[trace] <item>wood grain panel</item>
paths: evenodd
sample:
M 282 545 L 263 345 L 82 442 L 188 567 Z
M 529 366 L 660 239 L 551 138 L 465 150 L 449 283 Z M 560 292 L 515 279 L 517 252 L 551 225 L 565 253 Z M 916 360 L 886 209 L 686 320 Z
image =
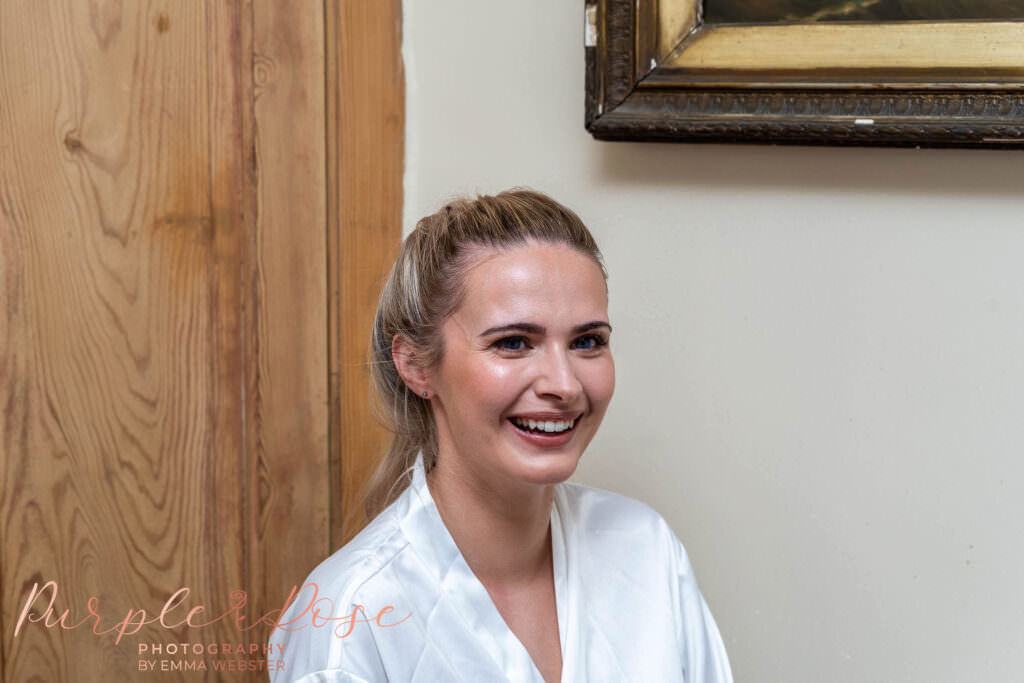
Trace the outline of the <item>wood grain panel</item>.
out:
M 250 534 L 264 547 L 252 571 L 269 608 L 280 607 L 293 584 L 300 585 L 307 573 L 329 553 L 329 484 L 327 454 L 328 424 L 326 194 L 324 16 L 322 4 L 310 5 L 298 13 L 290 0 L 262 0 L 254 5 L 254 99 L 258 185 L 255 289 L 258 315 L 249 337 L 257 346 L 250 355 L 258 359 L 256 382 L 249 401 L 249 433 L 259 441 L 251 455 L 258 467 L 254 490 L 260 492 L 259 515 Z
M 152 625 L 115 646 L 114 634 L 94 635 L 88 624 L 70 632 L 29 623 L 15 640 L 12 621 L 35 583 L 58 582 L 57 610 L 70 609 L 74 623 L 88 614 L 85 601 L 95 596 L 105 629 L 134 608 L 154 614 L 178 587 L 190 587 L 193 603 L 226 609 L 229 593 L 245 585 L 243 527 L 245 489 L 243 440 L 242 281 L 246 234 L 243 125 L 245 88 L 241 80 L 240 7 L 234 2 L 196 3 L 185 0 L 146 3 L 100 1 L 0 3 L 0 286 L 5 315 L 0 394 L 4 397 L 0 522 L 2 530 L 3 678 L 10 681 L 132 680 L 139 677 L 136 642 L 187 642 L 189 633 Z M 238 631 L 222 623 L 204 630 L 204 639 L 238 641 Z M 159 679 L 215 680 L 213 672 L 155 676 Z
M 330 321 L 331 472 L 332 504 L 342 506 L 331 511 L 332 548 L 338 547 L 366 523 L 362 502 L 363 487 L 387 442 L 387 435 L 371 412 L 368 357 L 369 337 L 380 288 L 400 244 L 404 139 L 404 78 L 401 57 L 401 1 L 391 0 L 370 3 L 359 0 L 338 0 L 327 3 L 328 238 Z
M 264 680 L 265 673 L 139 672 L 138 643 L 216 642 L 263 644 L 267 627 L 246 630 L 253 619 L 280 606 L 291 586 L 362 523 L 343 524 L 343 512 L 358 510 L 359 491 L 387 437 L 370 417 L 366 349 L 377 293 L 400 241 L 404 89 L 400 55 L 401 4 L 334 0 L 299 11 L 286 0 L 147 1 L 0 3 L 0 386 L 3 410 L 0 426 L 0 674 L 3 680 Z M 187 604 L 222 613 L 240 588 L 248 595 L 243 629 L 227 621 L 201 630 L 150 625 L 115 646 L 113 636 L 27 623 L 15 639 L 12 622 L 34 585 L 52 580 L 58 583 L 57 613 L 69 608 L 71 624 L 87 614 L 86 600 L 96 596 L 105 629 L 134 608 L 153 614 L 183 585 L 192 591 Z

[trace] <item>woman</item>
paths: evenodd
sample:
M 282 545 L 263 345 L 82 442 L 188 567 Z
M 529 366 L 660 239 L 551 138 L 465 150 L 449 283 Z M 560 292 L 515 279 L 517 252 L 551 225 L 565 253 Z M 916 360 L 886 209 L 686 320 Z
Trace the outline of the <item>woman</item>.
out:
M 281 681 L 732 681 L 720 635 L 698 589 L 684 549 L 663 519 L 646 505 L 614 494 L 566 482 L 601 423 L 614 389 L 605 268 L 593 237 L 574 213 L 541 193 L 518 190 L 452 203 L 420 222 L 404 243 L 380 299 L 372 338 L 373 376 L 395 436 L 371 486 L 367 504 L 372 522 L 353 540 L 319 566 L 282 619 L 270 643 L 285 665 L 271 677 Z

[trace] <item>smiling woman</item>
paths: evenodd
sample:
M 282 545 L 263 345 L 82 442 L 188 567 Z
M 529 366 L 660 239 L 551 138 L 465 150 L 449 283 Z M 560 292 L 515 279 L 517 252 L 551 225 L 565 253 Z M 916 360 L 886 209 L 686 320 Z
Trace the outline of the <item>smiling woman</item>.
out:
M 380 299 L 372 340 L 374 381 L 395 437 L 366 498 L 371 524 L 310 574 L 302 597 L 284 613 L 270 642 L 286 662 L 276 681 L 547 681 L 636 680 L 729 682 L 732 677 L 721 637 L 697 586 L 683 546 L 661 516 L 641 502 L 567 482 L 600 425 L 615 389 L 606 277 L 598 247 L 578 216 L 550 198 L 534 191 L 518 190 L 454 202 L 420 222 L 404 243 Z
M 474 264 L 465 274 L 461 306 L 444 320 L 441 339 L 444 353 L 436 367 L 421 367 L 403 337 L 397 335 L 392 352 L 406 384 L 428 391 L 438 435 L 438 457 L 428 479 L 436 499 L 463 498 L 468 492 L 450 490 L 453 483 L 468 484 L 471 491 L 484 491 L 491 496 L 529 503 L 539 521 L 547 518 L 551 491 L 539 485 L 556 484 L 571 476 L 582 453 L 597 431 L 614 390 L 614 367 L 608 342 L 607 295 L 600 266 L 592 257 L 569 246 L 531 241 L 513 249 L 475 249 Z

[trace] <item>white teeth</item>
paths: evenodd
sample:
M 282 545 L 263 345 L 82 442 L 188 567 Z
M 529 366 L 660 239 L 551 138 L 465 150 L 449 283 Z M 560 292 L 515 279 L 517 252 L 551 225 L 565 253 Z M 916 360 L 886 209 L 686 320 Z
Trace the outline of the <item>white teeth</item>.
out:
M 550 433 L 557 433 L 566 431 L 574 427 L 575 419 L 567 421 L 540 421 L 529 419 L 513 418 L 513 421 L 519 426 L 537 431 L 542 431 Z

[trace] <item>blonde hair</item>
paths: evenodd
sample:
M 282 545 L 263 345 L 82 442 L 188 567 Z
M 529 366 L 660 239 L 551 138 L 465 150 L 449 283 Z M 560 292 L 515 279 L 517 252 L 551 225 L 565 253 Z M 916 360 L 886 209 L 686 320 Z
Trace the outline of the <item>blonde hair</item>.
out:
M 595 239 L 575 213 L 544 194 L 526 189 L 514 189 L 491 196 L 457 199 L 418 222 L 414 231 L 406 237 L 381 293 L 373 327 L 371 344 L 372 378 L 378 400 L 378 413 L 393 435 L 388 449 L 366 487 L 365 508 L 369 519 L 373 519 L 409 485 L 416 456 L 422 450 L 427 471 L 437 462 L 437 429 L 428 401 L 410 390 L 400 376 L 391 354 L 394 335 L 403 335 L 413 349 L 413 360 L 424 368 L 436 367 L 443 355 L 442 327 L 446 318 L 458 308 L 464 295 L 463 281 L 466 273 L 478 259 L 480 248 L 501 250 L 521 246 L 530 241 L 567 245 L 593 258 L 608 279 Z

